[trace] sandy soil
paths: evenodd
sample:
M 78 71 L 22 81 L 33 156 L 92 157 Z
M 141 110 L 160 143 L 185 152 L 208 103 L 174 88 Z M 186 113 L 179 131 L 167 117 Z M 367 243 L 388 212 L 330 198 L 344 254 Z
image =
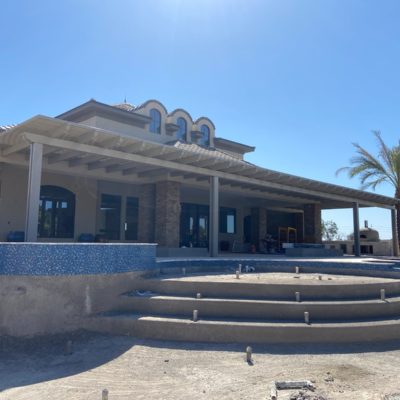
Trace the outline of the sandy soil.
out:
M 255 400 L 268 399 L 271 381 L 276 380 L 310 379 L 315 382 L 317 394 L 331 400 L 382 400 L 388 395 L 400 393 L 400 342 L 383 344 L 353 345 L 327 345 L 253 346 L 253 365 L 248 365 L 245 360 L 244 346 L 235 345 L 214 345 L 148 341 L 127 337 L 116 337 L 82 332 L 74 334 L 21 340 L 0 337 L 0 400 L 43 400 L 47 399 L 100 400 L 103 388 L 109 389 L 109 400 L 136 399 L 156 400 L 237 399 Z M 73 339 L 73 355 L 64 355 L 65 342 Z M 279 391 L 278 400 L 289 399 L 295 390 Z M 400 399 L 394 396 L 386 398 Z
M 163 277 L 164 280 L 177 279 L 184 281 L 195 281 L 232 282 L 265 283 L 300 283 L 298 282 L 310 283 L 314 282 L 320 284 L 319 275 L 323 283 L 342 283 L 347 284 L 356 283 L 360 284 L 365 283 L 370 283 L 389 282 L 396 281 L 396 279 L 345 275 L 324 274 L 310 273 L 301 273 L 297 274 L 293 273 L 274 272 L 266 273 L 242 273 L 240 276 L 240 280 L 236 279 L 236 275 L 234 271 L 233 273 L 217 274 L 210 274 L 206 275 L 202 274 L 189 274 L 185 276 L 180 275 Z

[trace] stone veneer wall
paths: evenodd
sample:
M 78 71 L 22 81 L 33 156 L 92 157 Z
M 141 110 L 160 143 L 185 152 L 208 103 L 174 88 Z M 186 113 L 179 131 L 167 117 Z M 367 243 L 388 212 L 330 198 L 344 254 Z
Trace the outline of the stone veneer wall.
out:
M 297 242 L 299 243 L 303 243 L 304 241 L 304 224 L 303 222 L 304 218 L 303 213 L 295 213 L 295 225 L 297 236 Z
M 255 244 L 257 249 L 261 248 L 260 247 L 260 240 L 266 237 L 267 229 L 267 210 L 264 208 L 251 208 L 252 228 L 252 244 Z
M 155 204 L 156 208 L 155 213 L 155 239 L 159 246 L 164 247 L 179 247 L 180 212 L 180 183 L 172 181 L 165 181 L 156 183 L 156 196 Z
M 304 243 L 322 243 L 321 226 L 321 206 L 318 204 L 309 204 L 304 206 Z
M 151 243 L 155 241 L 155 184 L 146 184 L 140 186 L 139 203 L 139 221 L 138 238 L 139 242 Z

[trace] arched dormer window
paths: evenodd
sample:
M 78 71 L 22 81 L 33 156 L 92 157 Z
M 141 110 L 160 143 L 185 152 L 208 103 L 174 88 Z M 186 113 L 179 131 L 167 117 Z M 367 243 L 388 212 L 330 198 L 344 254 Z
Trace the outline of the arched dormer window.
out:
M 41 187 L 40 194 L 39 212 L 38 231 L 39 237 L 44 238 L 74 238 L 75 205 L 75 195 L 70 191 L 61 187 L 46 185 Z
M 149 127 L 150 132 L 160 134 L 161 132 L 161 114 L 158 110 L 153 108 L 153 109 L 150 110 L 150 118 L 151 116 L 150 129 Z
M 210 130 L 208 126 L 204 124 L 202 126 L 201 124 L 200 130 L 202 133 L 203 134 L 201 139 L 199 140 L 199 144 L 206 146 L 209 146 L 210 142 Z
M 180 116 L 177 120 L 177 124 L 179 127 L 177 134 L 177 138 L 180 140 L 186 140 L 187 128 L 187 123 L 185 119 L 181 117 Z

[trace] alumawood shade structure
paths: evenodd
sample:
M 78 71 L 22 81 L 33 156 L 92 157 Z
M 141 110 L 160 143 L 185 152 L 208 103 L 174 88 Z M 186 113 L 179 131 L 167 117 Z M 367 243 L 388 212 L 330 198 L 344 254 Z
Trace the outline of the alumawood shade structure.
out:
M 34 210 L 38 208 L 39 194 L 33 187 L 40 187 L 40 175 L 42 170 L 63 174 L 69 174 L 104 180 L 132 183 L 146 183 L 164 180 L 175 180 L 197 187 L 210 188 L 211 196 L 210 222 L 217 218 L 218 192 L 238 193 L 268 201 L 283 209 L 295 209 L 306 204 L 320 204 L 322 209 L 353 208 L 355 233 L 357 233 L 359 207 L 379 207 L 393 210 L 399 201 L 388 197 L 304 178 L 259 167 L 220 150 L 177 141 L 164 144 L 148 141 L 132 136 L 55 118 L 37 116 L 0 133 L 0 162 L 18 165 L 29 166 L 27 221 L 26 227 L 35 226 L 37 220 Z M 210 237 L 210 248 L 213 255 L 217 254 L 217 229 L 212 229 Z M 36 240 L 34 229 L 26 230 L 29 240 Z

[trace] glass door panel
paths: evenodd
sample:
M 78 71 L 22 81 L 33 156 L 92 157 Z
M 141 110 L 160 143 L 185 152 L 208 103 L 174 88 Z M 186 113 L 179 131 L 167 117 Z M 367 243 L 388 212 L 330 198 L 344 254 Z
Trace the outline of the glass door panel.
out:
M 121 196 L 115 195 L 103 194 L 101 195 L 100 218 L 100 232 L 104 235 L 106 239 L 111 240 L 120 240 L 121 214 Z
M 125 240 L 138 240 L 138 223 L 139 203 L 138 198 L 132 197 L 126 197 L 126 210 L 125 233 Z
M 182 203 L 181 206 L 180 235 L 180 245 L 187 247 L 208 247 L 209 213 L 209 207 L 204 205 L 191 204 L 187 203 Z

